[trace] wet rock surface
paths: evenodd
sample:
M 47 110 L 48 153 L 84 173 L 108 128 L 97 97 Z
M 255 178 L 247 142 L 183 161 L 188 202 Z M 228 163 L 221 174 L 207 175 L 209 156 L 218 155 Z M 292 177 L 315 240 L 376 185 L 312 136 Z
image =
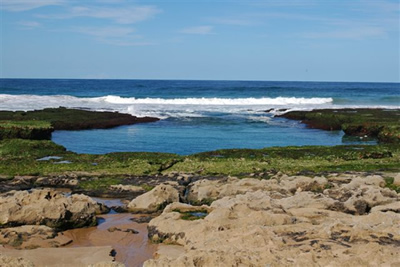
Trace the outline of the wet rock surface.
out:
M 167 206 L 161 215 L 151 220 L 148 226 L 150 238 L 155 242 L 171 245 L 180 246 L 180 253 L 173 253 L 166 249 L 157 252 L 157 258 L 146 262 L 144 266 L 329 266 L 396 266 L 400 264 L 400 195 L 394 191 L 384 187 L 384 178 L 378 175 L 341 174 L 324 177 L 290 177 L 280 174 L 268 180 L 230 178 L 225 181 L 197 181 L 191 187 L 187 198 L 199 204 L 203 199 L 213 199 L 212 205 L 208 206 L 208 216 L 194 220 L 185 220 L 181 214 L 183 210 L 196 210 L 200 207 L 179 203 L 173 203 Z
M 68 238 L 61 234 L 57 234 L 57 232 L 52 228 L 46 226 L 40 225 L 25 225 L 23 226 L 0 229 L 0 244 L 9 246 L 20 249 L 33 249 L 39 247 L 58 247 L 65 246 L 73 241 L 69 238 Z

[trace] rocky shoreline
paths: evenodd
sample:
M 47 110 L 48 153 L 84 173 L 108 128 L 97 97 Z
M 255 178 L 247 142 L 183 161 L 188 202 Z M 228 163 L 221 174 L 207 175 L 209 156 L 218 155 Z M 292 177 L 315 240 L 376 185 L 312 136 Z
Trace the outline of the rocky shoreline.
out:
M 55 130 L 77 130 L 100 129 L 105 129 L 120 126 L 141 123 L 145 123 L 158 121 L 158 118 L 150 117 L 138 117 L 127 114 L 105 111 L 99 112 L 80 109 L 72 109 L 61 107 L 57 108 L 47 108 L 42 110 L 26 111 L 0 111 L 0 121 L 2 122 L 0 126 L 0 139 L 23 138 L 21 139 L 42 140 L 51 139 L 51 133 Z
M 172 177 L 160 179 L 155 187 L 146 192 L 126 185 L 112 186 L 118 190 L 126 189 L 132 193 L 121 209 L 129 218 L 133 213 L 150 214 L 132 219 L 142 223 L 148 221 L 148 235 L 151 242 L 160 244 L 154 259 L 145 261 L 144 266 L 234 266 L 238 265 L 249 266 L 322 266 L 376 266 L 400 264 L 400 193 L 385 187 L 385 179 L 392 178 L 395 185 L 400 185 L 400 173 L 334 173 L 324 176 L 288 176 L 282 173 L 275 174 L 270 179 L 225 177 L 199 177 L 195 175 L 180 173 Z M 61 250 L 77 243 L 63 230 L 93 225 L 93 218 L 107 212 L 109 208 L 84 195 L 60 193 L 52 189 L 36 189 L 27 191 L 11 191 L 0 194 L 1 212 L 0 242 L 5 246 L 0 250 L 2 266 L 16 266 L 9 263 L 13 258 L 21 266 L 34 266 L 26 249 L 51 248 L 57 247 Z M 119 226 L 105 230 L 111 233 L 110 237 L 120 233 L 133 235 L 137 230 Z M 112 257 L 108 264 L 90 266 L 125 266 L 114 261 Z M 63 266 L 73 266 L 66 261 Z M 17 260 L 24 255 L 27 259 Z
M 277 116 L 294 120 L 298 120 L 307 125 L 309 128 L 313 128 L 325 130 L 343 130 L 346 135 L 351 136 L 355 136 L 363 138 L 374 138 L 383 143 L 389 143 L 400 144 L 400 109 L 367 109 L 318 109 L 310 111 L 290 111 Z
M 278 148 L 218 150 L 185 156 L 163 153 L 113 153 L 102 155 L 76 154 L 50 141 L 15 139 L 0 140 L 0 266 L 117 266 L 377 266 L 400 266 L 400 148 L 398 144 L 398 111 L 372 110 L 345 111 L 341 112 L 327 111 L 288 113 L 291 118 L 301 120 L 313 127 L 324 121 L 324 128 L 355 129 L 354 135 L 364 134 L 377 138 L 382 144 L 372 146 L 352 145 L 329 147 L 319 146 Z M 50 122 L 53 128 L 61 117 L 66 125 L 72 121 L 65 114 L 73 112 L 72 123 L 76 126 L 81 117 L 74 117 L 77 113 L 92 116 L 104 122 L 119 114 L 97 113 L 61 109 L 62 114 L 48 110 L 36 113 L 37 119 L 43 119 L 42 124 L 30 119 L 30 113 L 0 112 L 0 116 L 10 116 L 8 127 L 14 128 L 14 122 L 33 124 L 32 128 L 23 128 L 23 135 L 29 138 L 31 130 L 40 127 L 48 131 Z M 104 201 L 97 197 L 106 197 L 119 199 Z M 385 118 L 388 111 L 392 116 Z

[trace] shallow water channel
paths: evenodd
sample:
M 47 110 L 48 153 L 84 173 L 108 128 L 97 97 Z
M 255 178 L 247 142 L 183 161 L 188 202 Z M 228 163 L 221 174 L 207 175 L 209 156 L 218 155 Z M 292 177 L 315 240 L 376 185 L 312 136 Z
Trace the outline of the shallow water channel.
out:
M 143 262 L 154 257 L 153 255 L 157 248 L 157 245 L 151 243 L 148 239 L 147 223 L 137 223 L 131 220 L 133 218 L 138 218 L 146 215 L 123 213 L 117 213 L 112 211 L 108 214 L 98 216 L 98 225 L 94 227 L 66 230 L 63 234 L 67 237 L 71 238 L 74 241 L 66 247 L 110 246 L 112 246 L 115 251 L 115 255 L 116 261 L 122 262 L 127 266 L 142 266 Z M 117 199 L 108 199 L 92 198 L 96 201 L 107 205 L 108 206 L 121 206 L 122 204 L 121 200 Z

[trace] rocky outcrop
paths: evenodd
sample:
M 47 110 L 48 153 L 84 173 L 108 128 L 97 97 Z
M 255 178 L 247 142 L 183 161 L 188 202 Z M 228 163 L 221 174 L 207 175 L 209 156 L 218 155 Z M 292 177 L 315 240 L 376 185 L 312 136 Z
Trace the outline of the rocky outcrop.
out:
M 26 111 L 28 112 L 20 111 L 0 111 L 0 120 L 21 121 L 45 121 L 51 123 L 51 126 L 56 130 L 72 130 L 95 129 L 104 129 L 124 125 L 129 125 L 139 123 L 154 122 L 159 120 L 158 118 L 150 117 L 138 117 L 126 114 L 115 112 L 105 112 L 91 111 L 79 109 L 70 109 L 62 107 L 57 108 L 47 108 L 42 110 Z
M 123 198 L 123 197 L 131 199 L 140 195 L 141 195 L 147 191 L 141 186 L 132 185 L 126 184 L 128 185 L 119 184 L 117 185 L 111 185 L 106 191 L 108 195 L 117 197 L 118 198 Z
M 0 266 L 5 267 L 33 267 L 35 266 L 32 262 L 27 260 L 20 257 L 13 257 L 5 255 L 4 255 L 0 253 Z
M 193 198 L 198 201 L 206 197 L 212 197 L 216 200 L 208 207 L 208 216 L 194 220 L 186 220 L 182 215 L 182 211 L 194 211 L 200 207 L 177 203 L 169 204 L 160 216 L 149 222 L 149 236 L 153 241 L 182 246 L 179 253 L 171 253 L 160 250 L 156 259 L 146 261 L 144 266 L 367 266 L 396 266 L 400 264 L 400 195 L 384 187 L 383 178 L 379 176 L 353 177 L 349 175 L 309 178 L 280 175 L 269 181 L 253 179 L 231 179 L 224 183 L 205 181 L 199 181 L 191 192 Z
M 299 120 L 307 125 L 308 127 L 326 130 L 343 130 L 345 134 L 350 136 L 371 137 L 376 138 L 383 143 L 400 143 L 399 111 L 400 110 L 392 109 L 389 110 L 381 109 L 320 109 L 319 110 L 305 111 L 292 111 L 276 116 L 295 120 Z M 376 153 L 373 155 L 369 155 L 369 157 L 376 158 L 388 156 L 386 153 Z
M 73 241 L 69 238 L 68 238 L 61 234 L 56 233 L 55 229 L 51 228 L 47 226 L 39 225 L 25 225 L 25 226 L 6 228 L 0 229 L 0 244 L 12 246 L 12 247 L 22 249 L 31 249 L 39 247 L 58 247 L 65 246 Z
M 59 192 L 47 188 L 42 190 L 22 191 L 11 191 L 0 196 L 0 225 L 3 227 L 9 227 L 21 225 L 44 225 L 55 228 L 62 229 L 82 227 L 96 224 L 96 219 L 95 214 L 104 211 L 104 207 L 85 195 L 72 195 L 68 197 Z
M 205 179 L 194 182 L 188 191 L 187 198 L 187 202 L 194 204 L 206 204 L 226 196 L 230 196 L 239 194 L 243 194 L 247 192 L 253 192 L 258 190 L 271 191 L 276 195 L 283 194 L 283 195 L 292 194 L 298 191 L 315 191 L 322 192 L 328 183 L 328 179 L 321 177 L 312 178 L 303 176 L 295 176 L 291 177 L 284 175 L 268 180 L 260 180 L 251 178 L 239 179 L 234 177 L 230 177 L 226 180 L 209 180 Z
M 157 186 L 150 191 L 132 200 L 128 205 L 129 211 L 136 213 L 151 213 L 156 212 L 163 209 L 166 205 L 170 203 L 179 201 L 179 191 L 171 185 L 167 184 L 162 184 Z

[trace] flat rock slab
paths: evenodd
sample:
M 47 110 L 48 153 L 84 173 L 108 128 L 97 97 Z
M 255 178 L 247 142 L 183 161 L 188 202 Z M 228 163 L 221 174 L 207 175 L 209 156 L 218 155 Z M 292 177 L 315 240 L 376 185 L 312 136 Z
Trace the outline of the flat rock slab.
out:
M 35 266 L 58 267 L 86 267 L 90 264 L 95 264 L 99 262 L 109 262 L 113 260 L 111 253 L 113 249 L 111 246 L 102 246 L 100 247 L 90 247 L 68 248 L 41 248 L 30 250 L 16 250 L 0 247 L 0 253 L 8 256 L 17 258 L 20 257 L 32 262 Z

